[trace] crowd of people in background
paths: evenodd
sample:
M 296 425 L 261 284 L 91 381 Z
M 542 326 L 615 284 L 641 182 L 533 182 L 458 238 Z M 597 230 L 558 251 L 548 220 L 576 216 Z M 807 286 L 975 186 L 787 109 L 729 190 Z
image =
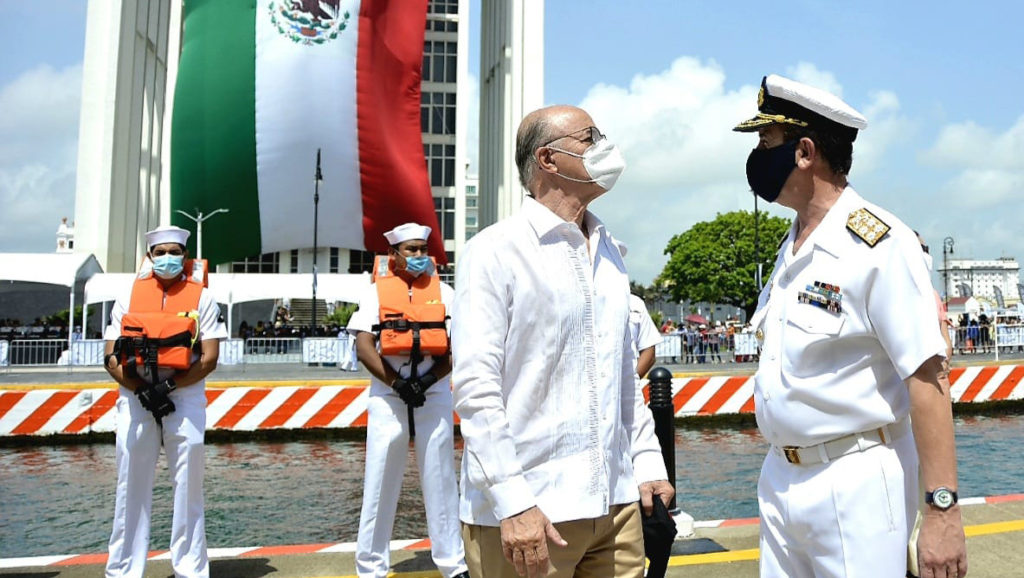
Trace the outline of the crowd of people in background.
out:
M 661 325 L 660 332 L 666 336 L 677 336 L 681 341 L 681 356 L 680 363 L 689 364 L 718 363 L 733 362 L 733 357 L 728 353 L 735 349 L 735 335 L 739 326 L 738 320 L 730 318 L 723 324 L 720 320 L 712 323 L 683 323 L 677 326 L 673 320 L 668 319 Z
M 48 339 L 68 339 L 68 326 L 63 320 L 47 320 L 37 317 L 31 324 L 25 324 L 20 319 L 10 318 L 0 318 L 0 339 L 8 341 L 19 340 Z M 80 326 L 75 326 L 72 330 L 72 336 L 76 339 L 86 338 Z M 100 331 L 93 331 L 87 338 L 96 339 L 101 337 Z

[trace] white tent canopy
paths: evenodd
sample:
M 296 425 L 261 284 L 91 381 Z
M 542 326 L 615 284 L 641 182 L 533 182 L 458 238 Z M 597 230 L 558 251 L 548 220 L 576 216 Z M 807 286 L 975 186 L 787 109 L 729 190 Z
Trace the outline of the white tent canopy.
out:
M 258 300 L 288 298 L 306 298 L 312 296 L 312 274 L 256 274 L 210 273 L 209 278 L 209 289 L 217 302 L 229 305 Z M 338 301 L 357 303 L 362 293 L 370 283 L 370 274 L 317 274 L 317 298 L 330 302 Z M 85 303 L 90 304 L 116 300 L 129 294 L 135 275 L 128 273 L 95 274 L 85 285 Z
M 215 300 L 228 306 L 228 323 L 230 328 L 233 304 L 260 300 L 312 297 L 312 274 L 272 274 L 210 273 L 209 278 L 209 289 Z M 330 302 L 341 302 L 358 303 L 363 291 L 371 284 L 371 277 L 368 273 L 358 274 L 317 274 L 317 298 Z M 85 304 L 104 303 L 128 296 L 136 275 L 128 273 L 95 274 L 85 285 Z M 107 319 L 104 305 L 103 319 Z M 83 310 L 83 327 L 85 314 Z
M 72 287 L 79 281 L 84 281 L 103 271 L 93 254 L 6 253 L 0 255 L 0 280 L 4 281 L 44 283 Z
M 65 254 L 49 253 L 9 253 L 0 255 L 0 281 L 19 282 L 30 282 L 64 286 L 69 287 L 69 315 L 68 342 L 70 347 L 73 333 L 75 302 L 75 289 L 77 284 L 84 283 L 92 277 L 102 272 L 102 268 L 94 255 L 69 253 Z

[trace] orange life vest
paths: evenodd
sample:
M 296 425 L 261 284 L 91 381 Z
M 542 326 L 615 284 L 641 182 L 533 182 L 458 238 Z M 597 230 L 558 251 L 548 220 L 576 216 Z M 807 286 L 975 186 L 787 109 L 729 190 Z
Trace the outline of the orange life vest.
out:
M 135 281 L 128 310 L 123 316 L 121 322 L 121 336 L 115 343 L 114 353 L 120 364 L 127 366 L 145 365 L 183 370 L 188 369 L 192 363 L 192 355 L 198 335 L 198 311 L 201 293 L 208 280 L 205 260 L 186 260 L 184 272 L 186 279 L 173 285 L 166 291 L 161 283 L 152 273 L 142 276 Z
M 439 356 L 449 353 L 449 340 L 446 325 L 446 308 L 441 299 L 441 282 L 435 271 L 431 274 L 424 273 L 415 278 L 411 284 L 393 272 L 393 259 L 388 256 L 378 256 L 375 262 L 373 278 L 379 298 L 379 323 L 372 328 L 378 333 L 382 355 Z

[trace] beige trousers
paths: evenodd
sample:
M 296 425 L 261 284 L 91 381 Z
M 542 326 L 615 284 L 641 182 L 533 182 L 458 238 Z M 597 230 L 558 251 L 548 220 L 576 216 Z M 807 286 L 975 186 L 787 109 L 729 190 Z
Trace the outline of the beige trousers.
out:
M 632 504 L 611 506 L 608 514 L 597 518 L 556 523 L 555 527 L 568 545 L 563 548 L 548 542 L 550 560 L 548 578 L 642 578 L 644 570 L 644 547 L 640 511 L 637 503 Z M 504 558 L 499 527 L 472 525 L 462 523 L 466 561 L 472 578 L 519 578 L 513 565 Z

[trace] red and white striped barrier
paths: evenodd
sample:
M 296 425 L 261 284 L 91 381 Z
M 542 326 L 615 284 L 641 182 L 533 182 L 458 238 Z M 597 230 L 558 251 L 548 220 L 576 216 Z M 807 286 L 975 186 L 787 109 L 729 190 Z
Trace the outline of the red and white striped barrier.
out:
M 207 384 L 207 427 L 211 430 L 247 431 L 277 429 L 348 428 L 365 427 L 368 388 L 365 380 L 303 385 L 280 383 L 261 383 Z M 71 434 L 115 431 L 114 412 L 118 392 L 112 387 L 81 389 L 22 387 L 0 389 L 0 436 Z M 677 377 L 673 379 L 673 399 L 676 417 L 745 413 L 753 412 L 753 379 L 750 375 Z M 962 403 L 1024 399 L 1024 366 L 1006 365 L 954 368 L 951 373 L 953 400 Z

